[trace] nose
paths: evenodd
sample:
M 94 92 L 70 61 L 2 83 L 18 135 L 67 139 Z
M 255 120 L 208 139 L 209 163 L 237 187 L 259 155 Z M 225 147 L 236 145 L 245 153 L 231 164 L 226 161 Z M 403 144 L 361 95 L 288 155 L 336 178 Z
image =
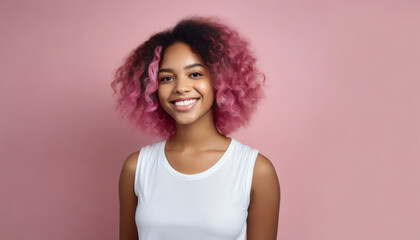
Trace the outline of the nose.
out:
M 180 77 L 175 80 L 174 93 L 179 93 L 190 92 L 192 87 L 191 84 L 191 83 L 188 78 L 182 77 Z

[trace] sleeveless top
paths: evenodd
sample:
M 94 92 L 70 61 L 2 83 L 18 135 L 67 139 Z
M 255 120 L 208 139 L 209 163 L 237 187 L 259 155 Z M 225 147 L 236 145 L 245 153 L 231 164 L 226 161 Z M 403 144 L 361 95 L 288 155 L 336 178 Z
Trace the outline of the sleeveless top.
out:
M 137 163 L 135 176 L 134 189 L 138 202 L 135 215 L 135 219 L 140 240 L 245 240 L 246 235 L 247 219 L 250 200 L 250 194 L 254 165 L 259 151 L 241 143 L 232 138 L 225 152 L 215 165 L 204 171 L 196 174 L 185 174 L 177 171 L 169 164 L 164 151 L 166 141 L 161 141 L 141 148 Z

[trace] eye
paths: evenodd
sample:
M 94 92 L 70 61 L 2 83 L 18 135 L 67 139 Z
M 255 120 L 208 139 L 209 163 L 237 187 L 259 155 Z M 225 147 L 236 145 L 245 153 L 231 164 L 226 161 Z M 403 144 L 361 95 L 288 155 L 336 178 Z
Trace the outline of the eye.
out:
M 203 75 L 197 72 L 194 72 L 189 75 L 194 78 L 197 78 Z
M 162 77 L 160 80 L 160 82 L 166 82 L 172 80 L 172 77 L 170 76 L 164 76 L 166 77 Z

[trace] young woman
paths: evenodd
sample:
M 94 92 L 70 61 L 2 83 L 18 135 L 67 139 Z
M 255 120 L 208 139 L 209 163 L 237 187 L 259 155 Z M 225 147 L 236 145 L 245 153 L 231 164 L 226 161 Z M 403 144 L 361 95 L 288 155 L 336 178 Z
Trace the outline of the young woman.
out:
M 120 239 L 163 240 L 205 240 L 210 239 L 255 240 L 276 240 L 280 200 L 280 187 L 275 169 L 270 161 L 256 150 L 226 135 L 242 126 L 247 125 L 259 99 L 263 96 L 262 87 L 265 77 L 257 71 L 254 57 L 248 49 L 248 43 L 233 30 L 215 19 L 193 17 L 182 20 L 173 28 L 156 34 L 133 51 L 117 71 L 112 86 L 115 92 L 120 84 L 117 110 L 127 116 L 136 125 L 163 139 L 158 142 L 146 146 L 128 156 L 123 165 L 119 181 L 120 217 Z

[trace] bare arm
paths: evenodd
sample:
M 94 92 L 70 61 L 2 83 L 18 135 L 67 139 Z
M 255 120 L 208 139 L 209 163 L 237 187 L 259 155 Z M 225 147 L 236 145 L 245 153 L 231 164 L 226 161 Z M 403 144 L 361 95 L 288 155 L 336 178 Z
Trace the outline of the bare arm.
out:
M 247 228 L 247 240 L 258 240 L 262 239 L 267 240 L 276 240 L 277 236 L 278 223 L 280 203 L 280 186 L 275 169 L 270 160 L 259 153 L 255 163 L 252 184 L 251 199 L 248 211 Z
M 137 197 L 134 192 L 134 182 L 137 160 L 139 152 L 135 152 L 127 157 L 123 165 L 120 176 L 119 183 L 119 192 L 120 214 L 119 237 L 120 240 L 138 240 L 138 235 L 137 228 L 135 222 L 135 212 L 137 205 Z

